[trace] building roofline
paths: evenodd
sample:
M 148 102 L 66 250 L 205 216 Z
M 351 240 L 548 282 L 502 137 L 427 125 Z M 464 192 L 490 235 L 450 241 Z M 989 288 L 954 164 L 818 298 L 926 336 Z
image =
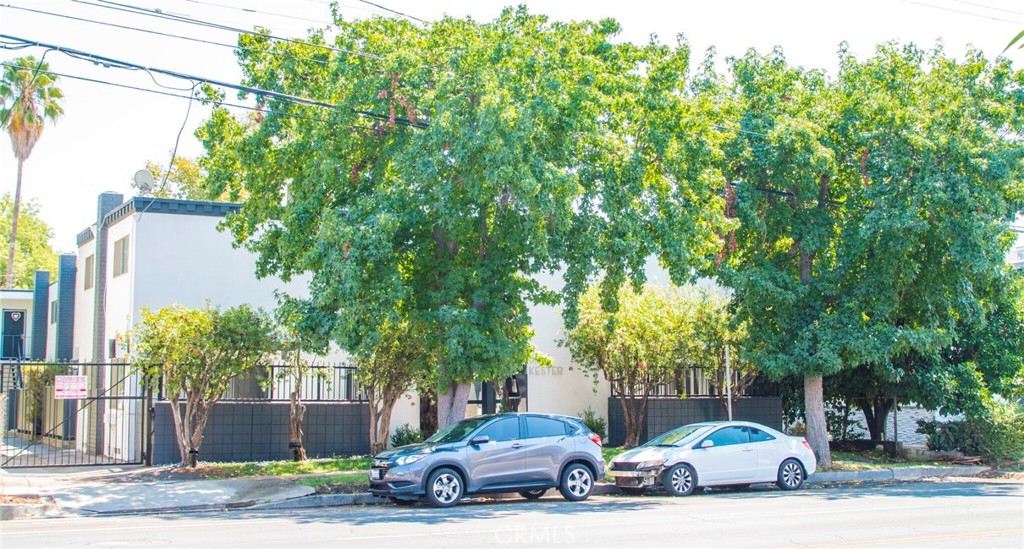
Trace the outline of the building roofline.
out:
M 103 220 L 104 225 L 109 226 L 134 213 L 153 213 L 223 217 L 230 213 L 238 213 L 242 204 L 234 203 L 148 197 L 132 197 L 106 215 Z

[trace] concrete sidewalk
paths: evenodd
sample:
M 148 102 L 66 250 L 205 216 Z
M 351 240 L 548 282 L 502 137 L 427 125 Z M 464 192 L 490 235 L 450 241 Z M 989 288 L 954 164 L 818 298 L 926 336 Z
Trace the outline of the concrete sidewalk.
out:
M 131 474 L 151 469 L 140 467 L 128 467 L 52 470 L 0 470 L 0 495 L 35 495 L 43 497 L 49 504 L 30 510 L 23 505 L 0 505 L 0 518 L 5 519 L 41 516 L 152 513 L 165 513 L 238 508 L 273 509 L 315 507 L 377 503 L 387 501 L 364 494 L 315 494 L 313 488 L 299 484 L 294 477 L 258 477 L 212 480 L 165 480 L 140 482 L 130 478 Z M 913 467 L 816 473 L 808 479 L 807 484 L 875 481 L 906 480 L 941 477 L 974 476 L 989 468 L 974 466 L 951 466 L 947 467 Z M 595 486 L 594 495 L 619 493 L 615 485 L 601 483 Z

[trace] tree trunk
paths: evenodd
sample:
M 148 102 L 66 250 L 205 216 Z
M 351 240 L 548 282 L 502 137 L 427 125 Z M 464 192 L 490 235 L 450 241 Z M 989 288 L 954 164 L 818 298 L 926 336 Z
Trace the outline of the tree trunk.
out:
M 4 284 L 4 288 L 9 289 L 14 288 L 14 267 L 17 238 L 17 232 L 20 210 L 20 197 L 22 184 L 23 164 L 23 159 L 19 158 L 18 163 L 15 195 L 14 197 L 13 206 L 8 258 Z
M 427 438 L 437 432 L 437 415 L 436 392 L 423 391 L 419 392 L 420 430 Z
M 831 466 L 831 457 L 828 442 L 828 435 L 826 419 L 824 409 L 823 386 L 823 378 L 820 374 L 816 376 L 805 376 L 804 381 L 805 405 L 805 418 L 807 429 L 807 441 L 811 446 L 820 468 L 826 469 Z
M 437 404 L 438 430 L 443 429 L 464 419 L 468 402 L 468 398 L 472 384 L 467 381 L 462 382 L 453 382 L 439 387 L 437 395 Z
M 895 399 L 889 397 L 877 396 L 872 399 L 862 397 L 857 399 L 858 406 L 864 414 L 871 442 L 881 443 L 884 439 L 885 429 L 888 415 L 895 403 Z
M 303 433 L 302 428 L 304 417 L 307 407 L 301 401 L 302 376 L 297 374 L 295 384 L 290 395 L 290 431 L 289 448 L 293 451 L 293 461 L 304 461 L 307 459 L 306 452 L 303 446 Z

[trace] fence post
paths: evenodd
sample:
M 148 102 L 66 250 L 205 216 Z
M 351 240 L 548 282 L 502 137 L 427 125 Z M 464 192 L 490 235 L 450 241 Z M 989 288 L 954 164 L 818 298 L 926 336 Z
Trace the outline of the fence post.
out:
M 144 407 L 146 411 L 145 432 L 146 447 L 145 454 L 145 464 L 148 466 L 153 466 L 154 460 L 153 456 L 155 443 L 155 434 L 154 425 L 156 412 L 153 397 L 153 389 L 151 381 L 145 381 L 145 396 Z

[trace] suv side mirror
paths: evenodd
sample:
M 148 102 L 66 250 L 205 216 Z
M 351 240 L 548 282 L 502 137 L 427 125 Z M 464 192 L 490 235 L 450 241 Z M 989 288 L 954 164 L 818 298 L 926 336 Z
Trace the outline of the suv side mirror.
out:
M 489 436 L 484 435 L 482 436 L 478 436 L 474 437 L 470 440 L 470 444 L 475 446 L 488 443 L 490 441 Z
M 704 448 L 709 448 L 714 446 L 714 442 L 713 441 L 709 439 L 705 439 L 700 443 L 699 448 L 703 449 Z

